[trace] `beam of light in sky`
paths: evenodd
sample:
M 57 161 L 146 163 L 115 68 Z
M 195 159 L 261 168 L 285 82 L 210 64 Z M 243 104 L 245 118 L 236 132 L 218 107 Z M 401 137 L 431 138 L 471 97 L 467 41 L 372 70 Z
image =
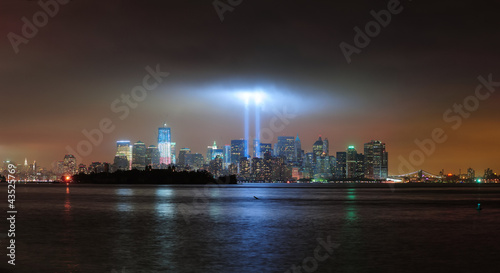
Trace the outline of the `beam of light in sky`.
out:
M 248 101 L 249 100 L 245 101 L 245 106 L 244 127 L 244 136 L 246 141 L 247 139 L 247 145 L 245 151 L 245 157 L 249 156 L 248 155 L 248 151 L 249 133 L 249 108 Z
M 267 95 L 260 89 L 256 89 L 255 91 L 242 91 L 236 92 L 236 97 L 243 101 L 245 106 L 244 125 L 244 136 L 248 143 L 245 152 L 246 156 L 249 156 L 249 146 L 255 142 L 250 139 L 250 116 L 250 104 L 251 102 L 255 103 L 255 126 L 254 130 L 255 136 L 254 140 L 258 140 L 260 135 L 260 109 Z M 258 143 L 255 147 L 255 156 L 260 158 L 260 146 Z
M 256 99 L 255 108 L 255 140 L 257 140 L 257 142 L 255 147 L 256 153 L 255 151 L 255 156 L 260 158 L 261 157 L 260 150 L 260 139 L 259 141 L 260 135 L 260 106 L 257 100 Z

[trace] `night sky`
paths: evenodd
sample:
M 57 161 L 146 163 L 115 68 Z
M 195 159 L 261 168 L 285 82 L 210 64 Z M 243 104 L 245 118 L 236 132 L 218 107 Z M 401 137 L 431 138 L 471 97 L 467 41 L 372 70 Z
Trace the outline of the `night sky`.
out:
M 447 123 L 443 115 L 456 104 L 463 104 L 467 97 L 474 96 L 481 77 L 500 83 L 500 47 L 498 1 L 400 1 L 400 13 L 391 15 L 391 21 L 358 53 L 351 54 L 349 64 L 339 46 L 343 42 L 354 46 L 355 27 L 363 29 L 373 18 L 369 11 L 386 10 L 390 1 L 276 1 L 244 0 L 231 11 L 224 12 L 222 23 L 211 0 L 189 1 L 76 0 L 59 7 L 59 11 L 26 43 L 20 43 L 16 54 L 8 37 L 10 32 L 22 36 L 23 16 L 32 22 L 34 13 L 43 10 L 36 1 L 2 0 L 0 4 L 0 77 L 1 88 L 0 125 L 0 159 L 23 162 L 25 157 L 46 167 L 65 156 L 67 146 L 76 147 L 85 137 L 81 130 L 97 129 L 102 119 L 109 118 L 116 129 L 104 136 L 102 143 L 93 146 L 93 152 L 77 162 L 113 161 L 117 140 L 126 139 L 156 145 L 157 128 L 165 122 L 172 128 L 172 137 L 178 148 L 186 147 L 203 154 L 215 139 L 220 146 L 243 136 L 243 104 L 235 94 L 241 91 L 263 90 L 267 95 L 261 114 L 262 129 L 268 127 L 276 112 L 285 110 L 295 115 L 281 131 L 275 133 L 273 143 L 279 135 L 299 135 L 306 153 L 312 151 L 312 145 L 319 135 L 329 138 L 331 155 L 354 144 L 360 153 L 364 143 L 373 139 L 385 142 L 389 153 L 389 174 L 397 174 L 401 156 L 408 159 L 411 152 L 419 148 L 414 141 L 430 138 L 435 128 L 442 128 L 448 138 L 414 168 L 437 173 L 442 169 L 454 173 L 472 166 L 480 176 L 486 167 L 500 171 L 499 93 L 482 88 L 481 94 L 490 94 L 465 118 L 452 112 Z M 110 105 L 123 94 L 129 94 L 147 75 L 146 66 L 170 73 L 156 89 L 147 92 L 147 97 L 122 120 L 119 113 L 113 112 Z

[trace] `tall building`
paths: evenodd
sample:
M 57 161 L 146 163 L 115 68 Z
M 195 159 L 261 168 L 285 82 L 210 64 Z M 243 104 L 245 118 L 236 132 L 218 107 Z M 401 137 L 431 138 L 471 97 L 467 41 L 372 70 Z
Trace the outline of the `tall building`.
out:
M 388 154 L 386 150 L 385 144 L 380 141 L 371 140 L 373 141 L 364 144 L 364 155 L 365 167 L 364 174 L 366 178 L 373 179 L 386 179 L 388 175 Z
M 171 150 L 171 128 L 167 127 L 167 124 L 162 125 L 164 126 L 158 129 L 158 147 L 160 154 L 160 164 L 163 165 L 169 165 L 172 163 Z
M 207 151 L 205 160 L 207 164 L 214 159 L 215 159 L 215 155 L 214 154 L 216 149 L 217 151 L 217 145 L 215 140 L 213 144 L 214 145 L 207 147 Z
M 86 173 L 88 173 L 87 168 L 85 164 L 79 164 L 78 169 L 78 173 L 88 174 Z
M 68 154 L 64 156 L 63 165 L 63 172 L 66 174 L 72 175 L 77 173 L 77 168 L 76 159 L 74 155 Z M 34 164 L 33 163 L 34 172 L 36 172 L 36 160 Z
M 330 161 L 330 157 L 328 156 L 321 155 L 316 157 L 316 161 L 314 173 L 314 179 L 317 181 L 323 181 L 321 182 L 327 181 L 332 179 L 332 174 Z
M 251 168 L 252 180 L 257 181 L 263 181 L 264 179 L 264 160 L 263 158 L 253 157 L 251 163 Z
M 246 158 L 249 156 L 246 154 L 247 148 L 247 140 L 241 139 L 239 140 L 231 140 L 231 163 L 234 164 L 238 165 L 240 163 L 240 159 L 244 157 Z
M 365 157 L 363 154 L 359 153 L 356 156 L 356 162 L 355 177 L 358 178 L 364 178 L 365 176 Z
M 304 155 L 303 164 L 303 170 L 304 178 L 313 178 L 315 169 L 315 161 L 316 155 L 315 157 L 314 153 L 307 153 Z
M 275 146 L 276 156 L 280 156 L 284 157 L 287 162 L 292 162 L 294 161 L 295 149 L 295 139 L 291 136 L 279 136 L 277 142 Z
M 146 151 L 146 158 L 145 162 L 146 166 L 149 166 L 154 169 L 158 169 L 160 164 L 160 154 L 158 149 L 157 146 L 153 145 L 149 145 Z
M 250 166 L 250 162 L 247 157 L 241 157 L 239 163 L 239 176 L 244 179 L 249 181 L 251 172 Z
M 329 156 L 329 142 L 327 138 L 326 137 L 323 141 L 323 151 L 322 155 L 325 156 Z
M 269 152 L 272 156 L 273 152 L 272 144 L 270 143 L 260 143 L 260 148 L 261 156 L 263 156 L 267 153 Z
M 186 162 L 185 157 L 187 154 L 191 154 L 191 150 L 188 148 L 181 148 L 179 152 L 177 165 L 183 166 L 187 165 Z
M 118 155 L 114 157 L 113 167 L 114 171 L 119 171 L 117 170 L 124 171 L 129 170 L 129 162 L 126 156 L 118 156 Z
M 214 177 L 218 177 L 222 175 L 223 167 L 223 162 L 222 157 L 218 155 L 214 159 L 210 161 L 209 166 L 209 171 Z
M 132 169 L 144 170 L 146 165 L 146 144 L 140 141 L 138 141 L 133 145 L 132 154 Z
M 108 164 L 106 163 L 97 162 L 93 162 L 89 165 L 88 170 L 88 172 L 91 173 L 100 173 L 105 172 L 105 164 Z
M 300 141 L 299 136 L 297 133 L 297 135 L 294 142 L 294 162 L 299 162 L 302 160 L 301 156 L 302 158 L 301 140 Z
M 475 179 L 475 170 L 471 168 L 468 168 L 467 173 L 467 177 L 468 179 L 473 180 Z
M 177 152 L 176 148 L 176 144 L 175 142 L 171 142 L 171 164 L 175 164 L 177 163 L 176 150 Z
M 231 164 L 231 145 L 226 145 L 224 146 L 223 157 L 223 165 L 224 169 L 228 169 L 230 164 Z
M 126 140 L 120 140 L 122 141 L 117 141 L 117 151 L 115 157 L 117 156 L 119 157 L 123 156 L 126 157 L 128 166 L 128 168 L 126 169 L 130 170 L 131 169 L 132 161 L 132 151 L 130 141 Z M 124 161 L 120 161 L 121 165 L 123 162 Z
M 255 159 L 255 157 L 259 158 L 263 157 L 261 155 L 261 151 L 260 140 L 258 139 L 254 139 L 253 142 L 253 156 Z
M 285 157 L 281 156 L 276 156 L 271 159 L 271 165 L 272 181 L 286 181 L 290 179 L 292 174 L 291 169 L 290 167 L 289 169 L 285 161 Z
M 316 157 L 321 156 L 323 153 L 323 141 L 320 135 L 319 138 L 313 145 L 313 153 L 315 156 Z
M 335 175 L 337 179 L 344 179 L 346 178 L 347 170 L 347 153 L 345 152 L 337 152 L 336 155 L 336 170 Z
M 189 166 L 194 169 L 199 169 L 203 168 L 204 163 L 204 159 L 202 154 L 197 153 L 191 154 L 191 153 L 189 154 L 185 154 L 185 162 L 186 166 Z
M 264 154 L 264 155 L 262 167 L 262 179 L 267 182 L 271 181 L 272 179 L 272 153 L 273 152 L 269 151 L 265 153 Z
M 357 163 L 356 165 L 357 159 L 357 152 L 354 146 L 349 146 L 346 153 L 346 178 L 356 178 L 356 173 Z

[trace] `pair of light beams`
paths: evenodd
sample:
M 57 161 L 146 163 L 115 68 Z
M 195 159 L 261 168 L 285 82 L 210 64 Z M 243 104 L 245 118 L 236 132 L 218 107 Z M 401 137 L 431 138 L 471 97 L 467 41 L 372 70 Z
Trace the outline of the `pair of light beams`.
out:
M 245 157 L 249 157 L 249 152 L 248 150 L 250 137 L 250 104 L 254 104 L 255 108 L 255 141 L 253 142 L 255 151 L 255 157 L 261 157 L 260 148 L 260 113 L 261 107 L 266 97 L 265 93 L 259 90 L 260 91 L 246 92 L 238 92 L 237 95 L 244 103 L 245 107 L 244 128 L 245 140 L 247 140 L 247 143 L 245 151 Z

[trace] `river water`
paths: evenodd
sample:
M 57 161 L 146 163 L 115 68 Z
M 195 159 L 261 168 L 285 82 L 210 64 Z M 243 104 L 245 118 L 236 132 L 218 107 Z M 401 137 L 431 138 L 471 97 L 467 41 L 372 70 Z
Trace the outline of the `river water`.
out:
M 364 185 L 322 185 L 250 184 L 215 186 L 151 185 L 75 185 L 39 184 L 35 185 L 16 185 L 16 266 L 7 265 L 6 249 L 8 228 L 5 219 L 0 234 L 3 257 L 0 262 L 0 272 L 245 272 L 500 272 L 500 186 L 458 186 Z M 476 211 L 477 202 L 483 203 L 483 210 Z M 3 185 L 3 189 L 7 200 L 7 187 Z

